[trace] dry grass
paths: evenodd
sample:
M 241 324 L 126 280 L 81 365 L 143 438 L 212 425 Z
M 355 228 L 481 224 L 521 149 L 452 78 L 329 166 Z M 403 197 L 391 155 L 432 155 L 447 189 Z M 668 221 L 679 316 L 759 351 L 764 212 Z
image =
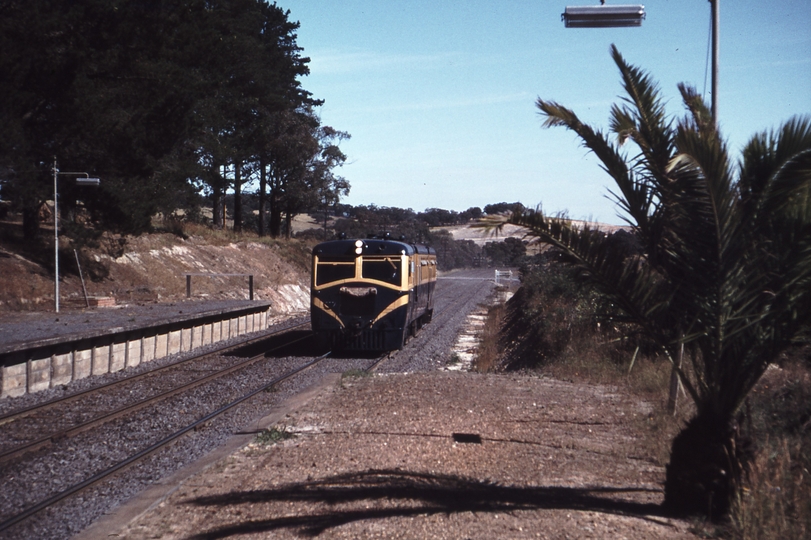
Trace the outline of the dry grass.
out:
M 528 369 L 561 380 L 614 386 L 650 405 L 650 411 L 635 418 L 636 432 L 644 435 L 635 451 L 662 468 L 669 462 L 672 440 L 695 412 L 693 404 L 683 392 L 679 394 L 676 415 L 666 411 L 671 365 L 647 351 L 634 358 L 635 345 L 619 338 L 623 329 L 600 327 L 595 316 L 599 305 L 568 276 L 553 265 L 548 265 L 525 277 L 524 287 L 507 306 L 491 308 L 481 340 L 481 350 L 475 367 L 481 371 Z M 693 531 L 701 536 L 743 539 L 776 538 L 796 539 L 811 538 L 811 371 L 811 344 L 791 350 L 782 360 L 780 368 L 772 365 L 749 396 L 746 405 L 739 416 L 740 440 L 751 457 L 743 466 L 746 473 L 728 521 L 722 524 L 695 522 Z
M 811 485 L 809 481 L 809 472 L 802 464 L 802 445 L 796 444 L 791 448 L 788 438 L 783 438 L 776 444 L 767 443 L 764 450 L 760 451 L 749 465 L 747 478 L 734 504 L 731 518 L 733 533 L 737 538 L 746 539 L 772 538 L 789 539 L 806 539 L 811 535 Z
M 787 361 L 782 368 L 771 367 L 751 394 L 746 409 L 739 418 L 743 441 L 752 441 L 753 457 L 745 466 L 747 473 L 728 522 L 721 525 L 696 522 L 693 531 L 702 536 L 744 539 L 774 538 L 799 539 L 811 537 L 811 408 L 811 347 L 807 347 L 794 361 Z M 653 405 L 649 413 L 636 418 L 637 432 L 644 435 L 638 451 L 659 466 L 666 466 L 669 461 L 672 440 L 695 411 L 691 401 L 681 392 L 675 416 L 665 412 L 671 368 L 669 363 L 660 359 L 643 356 L 636 358 L 630 371 L 632 352 L 618 342 L 607 342 L 599 332 L 584 331 L 589 325 L 578 325 L 580 332 L 559 353 L 537 364 L 535 370 L 561 380 L 616 386 Z M 497 359 L 490 361 L 489 365 L 500 365 Z M 550 328 L 553 333 L 561 329 Z
M 693 412 L 693 406 L 683 395 L 679 395 L 679 404 L 675 416 L 666 410 L 671 368 L 669 363 L 657 358 L 637 357 L 631 367 L 633 353 L 622 349 L 611 343 L 606 344 L 599 334 L 585 335 L 571 343 L 564 353 L 542 368 L 541 372 L 557 379 L 618 387 L 623 392 L 637 396 L 639 401 L 651 404 L 648 414 L 636 416 L 634 420 L 637 430 L 644 438 L 640 441 L 638 451 L 658 466 L 664 467 L 669 463 L 672 440 Z
M 635 417 L 638 431 L 645 435 L 638 452 L 663 468 L 669 461 L 671 442 L 693 411 L 691 404 L 681 395 L 676 416 L 666 411 L 671 365 L 662 359 L 641 354 L 634 357 L 635 347 L 618 338 L 620 334 L 614 329 L 609 330 L 594 323 L 596 303 L 590 301 L 589 295 L 576 292 L 565 276 L 546 275 L 539 284 L 536 279 L 534 291 L 518 293 L 509 306 L 495 305 L 489 309 L 486 323 L 479 337 L 480 343 L 473 369 L 482 372 L 516 369 L 530 369 L 559 380 L 614 386 L 638 397 L 640 401 L 652 404 L 649 413 Z M 522 335 L 528 340 L 518 344 Z
M 311 251 L 316 241 L 306 239 L 302 240 L 297 239 L 273 238 L 269 236 L 259 236 L 255 231 L 245 231 L 237 233 L 230 229 L 214 229 L 207 225 L 195 223 L 183 223 L 180 234 L 187 237 L 193 237 L 197 242 L 215 246 L 225 246 L 242 242 L 248 242 L 266 245 L 277 251 L 281 257 L 293 264 L 301 270 L 308 272 L 311 264 Z
M 793 350 L 794 359 L 787 359 L 781 367 L 771 366 L 750 395 L 741 421 L 744 434 L 754 442 L 754 457 L 746 466 L 744 482 L 732 509 L 730 534 L 736 538 L 744 539 L 767 538 L 803 539 L 811 537 L 811 432 L 811 347 Z

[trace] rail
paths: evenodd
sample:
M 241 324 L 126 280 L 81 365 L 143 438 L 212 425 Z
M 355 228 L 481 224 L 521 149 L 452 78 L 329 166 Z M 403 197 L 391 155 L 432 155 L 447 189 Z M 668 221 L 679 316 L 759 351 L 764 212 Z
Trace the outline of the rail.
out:
M 285 328 L 264 332 L 257 336 L 230 344 L 205 353 L 192 356 L 121 379 L 102 384 L 64 396 L 0 415 L 0 426 L 10 422 L 49 408 L 61 406 L 68 402 L 98 391 L 109 389 L 113 387 L 131 383 L 143 378 L 151 377 L 171 369 L 174 369 L 185 364 L 198 361 L 209 356 L 220 355 L 263 341 L 271 337 L 308 325 L 309 321 L 295 323 Z M 3 459 L 0 455 L 0 463 Z

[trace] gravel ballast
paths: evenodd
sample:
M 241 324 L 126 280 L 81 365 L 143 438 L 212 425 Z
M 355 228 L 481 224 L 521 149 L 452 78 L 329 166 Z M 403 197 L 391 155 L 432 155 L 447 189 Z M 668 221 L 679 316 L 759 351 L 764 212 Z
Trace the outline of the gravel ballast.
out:
M 688 523 L 672 519 L 661 513 L 663 468 L 653 465 L 639 443 L 637 416 L 645 415 L 650 405 L 633 401 L 613 388 L 570 383 L 530 376 L 436 373 L 386 374 L 342 380 L 323 389 L 320 396 L 288 414 L 278 425 L 296 436 L 273 446 L 252 442 L 186 481 L 157 507 L 119 530 L 107 530 L 108 535 L 135 539 L 160 538 L 295 538 L 316 536 L 326 538 L 693 538 Z

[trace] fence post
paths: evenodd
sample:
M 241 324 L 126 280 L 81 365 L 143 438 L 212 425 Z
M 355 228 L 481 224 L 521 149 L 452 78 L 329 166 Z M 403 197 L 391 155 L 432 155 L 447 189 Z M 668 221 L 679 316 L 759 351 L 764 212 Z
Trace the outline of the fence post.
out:
M 248 275 L 249 281 L 249 298 L 252 302 L 254 299 L 254 279 L 253 281 L 254 276 L 252 275 Z
M 186 292 L 187 298 L 191 298 L 191 274 L 187 274 L 186 277 Z
M 681 386 L 681 381 L 678 374 L 677 369 L 681 369 L 684 351 L 684 343 L 682 342 L 680 346 L 679 353 L 675 363 L 672 368 L 669 389 L 669 395 L 667 407 L 668 412 L 672 415 L 676 414 L 678 399 L 678 392 Z M 683 340 L 683 333 L 681 337 Z

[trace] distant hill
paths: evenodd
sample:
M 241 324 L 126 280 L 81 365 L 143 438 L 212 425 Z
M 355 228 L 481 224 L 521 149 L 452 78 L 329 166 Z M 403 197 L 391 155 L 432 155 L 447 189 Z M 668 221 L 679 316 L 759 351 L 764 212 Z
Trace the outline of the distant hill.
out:
M 499 234 L 497 235 L 490 231 L 467 224 L 458 226 L 438 227 L 450 232 L 453 236 L 454 240 L 470 240 L 481 246 L 487 243 L 501 241 L 508 237 L 523 239 L 527 229 L 513 225 L 505 225 Z M 592 227 L 596 227 L 608 233 L 612 233 L 622 229 L 629 229 L 627 227 L 598 223 L 589 223 Z M 579 220 L 572 220 L 575 225 L 584 225 L 589 222 Z

